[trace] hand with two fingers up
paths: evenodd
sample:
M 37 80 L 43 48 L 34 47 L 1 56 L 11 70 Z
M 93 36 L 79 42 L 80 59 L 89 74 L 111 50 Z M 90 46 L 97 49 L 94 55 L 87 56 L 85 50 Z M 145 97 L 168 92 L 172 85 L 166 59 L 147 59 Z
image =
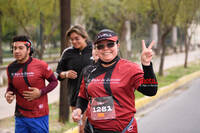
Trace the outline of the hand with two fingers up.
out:
M 151 62 L 153 54 L 152 48 L 155 43 L 153 40 L 147 48 L 144 40 L 142 40 L 142 48 L 141 61 L 142 65 L 147 66 L 149 66 Z

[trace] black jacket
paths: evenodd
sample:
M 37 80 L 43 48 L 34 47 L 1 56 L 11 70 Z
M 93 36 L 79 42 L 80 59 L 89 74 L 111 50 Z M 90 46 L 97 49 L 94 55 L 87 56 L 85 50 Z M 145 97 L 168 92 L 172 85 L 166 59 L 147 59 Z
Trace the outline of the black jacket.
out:
M 88 44 L 81 52 L 79 49 L 76 49 L 73 47 L 66 48 L 63 52 L 60 61 L 59 60 L 58 65 L 56 71 L 58 74 L 59 76 L 62 71 L 72 70 L 76 71 L 78 76 L 77 77 L 76 79 L 68 79 L 68 86 L 69 92 L 71 96 L 71 102 L 70 100 L 71 106 L 75 106 L 76 102 L 76 98 L 74 98 L 74 96 L 77 90 L 77 84 L 80 77 L 80 74 L 83 68 L 88 65 L 92 64 L 92 44 Z M 58 75 L 58 80 L 62 81 L 60 80 L 62 80 Z

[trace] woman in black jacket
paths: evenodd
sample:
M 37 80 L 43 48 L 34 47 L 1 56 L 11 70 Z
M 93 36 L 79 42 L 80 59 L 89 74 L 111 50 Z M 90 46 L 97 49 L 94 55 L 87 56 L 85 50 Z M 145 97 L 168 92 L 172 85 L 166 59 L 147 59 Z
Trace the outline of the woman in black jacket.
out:
M 87 33 L 83 27 L 79 25 L 76 25 L 72 27 L 66 32 L 66 37 L 67 41 L 71 43 L 73 45 L 70 47 L 66 48 L 63 52 L 60 60 L 57 67 L 56 71 L 58 74 L 58 80 L 60 80 L 60 81 L 66 78 L 68 78 L 68 87 L 70 95 L 71 95 L 70 100 L 70 104 L 73 110 L 76 104 L 76 98 L 78 98 L 74 95 L 77 94 L 77 87 L 78 79 L 81 78 L 80 75 L 81 72 L 84 67 L 92 63 L 92 45 L 93 44 L 89 43 L 89 38 Z

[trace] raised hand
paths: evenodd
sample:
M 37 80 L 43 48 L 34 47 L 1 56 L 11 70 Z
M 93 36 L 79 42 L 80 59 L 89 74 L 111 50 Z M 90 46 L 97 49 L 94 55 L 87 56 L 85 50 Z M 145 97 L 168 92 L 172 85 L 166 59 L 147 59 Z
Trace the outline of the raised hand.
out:
M 153 40 L 147 48 L 144 40 L 142 40 L 142 50 L 141 59 L 141 63 L 146 66 L 149 66 L 152 59 L 153 53 L 152 48 L 155 43 Z

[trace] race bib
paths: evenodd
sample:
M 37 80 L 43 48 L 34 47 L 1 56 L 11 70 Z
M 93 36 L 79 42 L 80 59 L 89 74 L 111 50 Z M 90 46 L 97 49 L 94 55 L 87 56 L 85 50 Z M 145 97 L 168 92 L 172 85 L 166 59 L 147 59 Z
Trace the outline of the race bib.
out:
M 115 119 L 116 117 L 116 116 L 113 100 L 112 96 L 107 96 L 109 97 L 97 97 L 92 99 L 90 113 L 91 111 L 91 116 L 92 120 L 100 120 L 111 119 Z

